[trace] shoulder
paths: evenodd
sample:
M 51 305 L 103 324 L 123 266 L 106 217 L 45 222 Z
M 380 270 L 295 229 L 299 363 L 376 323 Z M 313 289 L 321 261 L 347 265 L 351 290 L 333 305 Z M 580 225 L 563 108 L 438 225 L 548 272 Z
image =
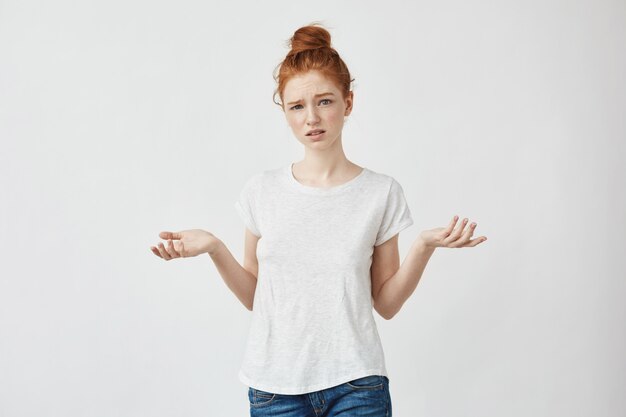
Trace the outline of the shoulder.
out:
M 284 174 L 284 168 L 272 168 L 257 172 L 249 176 L 244 182 L 242 188 L 242 192 L 247 194 L 258 195 L 273 191 L 281 180 Z
M 392 176 L 388 174 L 383 173 L 368 169 L 369 173 L 367 182 L 368 186 L 381 192 L 387 194 L 394 192 L 398 189 L 402 188 L 397 180 Z
M 246 187 L 257 186 L 267 182 L 272 178 L 277 177 L 277 173 L 278 169 L 269 169 L 258 172 L 251 175 L 245 180 L 244 184 Z

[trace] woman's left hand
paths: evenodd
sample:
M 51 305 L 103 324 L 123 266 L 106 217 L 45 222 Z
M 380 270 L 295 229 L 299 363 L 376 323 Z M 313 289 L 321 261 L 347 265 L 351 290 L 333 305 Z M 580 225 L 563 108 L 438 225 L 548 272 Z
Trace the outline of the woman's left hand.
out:
M 473 247 L 488 239 L 484 236 L 479 237 L 472 240 L 470 239 L 476 227 L 476 223 L 472 223 L 464 232 L 465 227 L 469 220 L 466 218 L 455 228 L 459 216 L 455 216 L 447 227 L 441 227 L 429 230 L 422 231 L 419 237 L 425 246 L 432 248 L 443 247 L 454 248 L 469 247 Z

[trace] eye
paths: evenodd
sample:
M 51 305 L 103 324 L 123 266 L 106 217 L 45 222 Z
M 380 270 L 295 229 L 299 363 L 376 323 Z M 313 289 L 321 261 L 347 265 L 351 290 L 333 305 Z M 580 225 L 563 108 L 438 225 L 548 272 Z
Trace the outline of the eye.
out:
M 328 105 L 333 102 L 332 101 L 331 99 L 323 99 L 319 101 L 321 102 L 320 103 L 324 102 L 328 102 Z M 302 105 L 300 104 L 298 104 L 291 107 L 290 110 L 296 110 L 297 107 Z

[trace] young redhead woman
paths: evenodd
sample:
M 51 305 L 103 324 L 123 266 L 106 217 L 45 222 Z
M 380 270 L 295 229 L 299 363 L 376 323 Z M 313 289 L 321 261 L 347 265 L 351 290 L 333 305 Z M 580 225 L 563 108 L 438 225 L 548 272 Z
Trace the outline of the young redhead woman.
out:
M 342 145 L 342 127 L 353 106 L 350 72 L 331 44 L 330 33 L 314 23 L 298 29 L 290 40 L 291 50 L 280 65 L 276 79 L 281 108 L 294 135 L 304 146 L 304 160 L 254 174 L 243 187 L 234 207 L 246 226 L 243 266 L 239 264 L 222 241 L 209 232 L 198 229 L 160 233 L 159 237 L 168 242 L 151 248 L 154 254 L 166 260 L 208 253 L 227 285 L 253 315 L 244 358 L 238 377 L 247 386 L 251 416 L 315 417 L 324 416 L 392 416 L 392 406 L 384 354 L 372 310 L 388 321 L 395 316 L 416 288 L 428 261 L 437 247 L 452 248 L 473 247 L 486 240 L 484 236 L 471 239 L 477 225 L 465 219 L 457 226 L 458 216 L 454 217 L 447 226 L 421 231 L 401 266 L 398 249 L 399 232 L 414 224 L 401 185 L 392 177 L 360 166 L 346 159 Z

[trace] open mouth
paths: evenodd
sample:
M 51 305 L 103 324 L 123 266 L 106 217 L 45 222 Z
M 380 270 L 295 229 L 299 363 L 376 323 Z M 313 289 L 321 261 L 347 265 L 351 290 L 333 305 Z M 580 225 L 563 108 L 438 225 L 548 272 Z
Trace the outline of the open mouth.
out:
M 322 130 L 316 130 L 306 134 L 306 136 L 318 136 L 326 131 Z

